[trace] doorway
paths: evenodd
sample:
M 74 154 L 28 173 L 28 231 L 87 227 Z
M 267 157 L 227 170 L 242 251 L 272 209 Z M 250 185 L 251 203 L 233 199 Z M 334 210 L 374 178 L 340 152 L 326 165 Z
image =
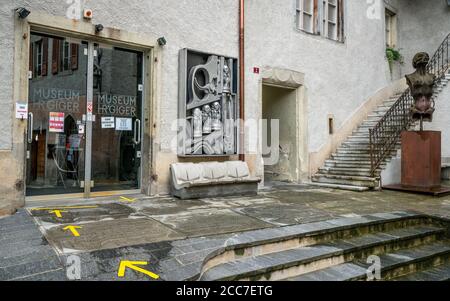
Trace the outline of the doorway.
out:
M 85 197 L 89 197 L 90 192 L 140 189 L 141 183 L 141 159 L 143 87 L 143 53 L 127 49 L 85 41 L 39 33 L 32 33 L 30 39 L 29 78 L 29 109 L 27 139 L 27 157 L 26 192 L 27 196 L 75 193 L 84 193 Z
M 279 87 L 270 85 L 263 85 L 262 90 L 262 118 L 267 121 L 267 135 L 263 134 L 263 143 L 272 149 L 278 149 L 278 160 L 274 162 L 263 156 L 265 165 L 264 170 L 264 174 L 265 182 L 281 181 L 282 182 L 298 182 L 299 166 L 298 125 L 297 102 L 297 93 L 296 89 Z M 279 120 L 279 135 L 277 141 L 271 141 L 271 132 L 278 132 L 272 128 L 272 120 Z

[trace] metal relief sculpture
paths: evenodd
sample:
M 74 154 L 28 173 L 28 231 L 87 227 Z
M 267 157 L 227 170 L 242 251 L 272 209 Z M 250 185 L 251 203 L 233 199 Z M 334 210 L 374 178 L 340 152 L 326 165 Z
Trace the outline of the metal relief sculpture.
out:
M 432 121 L 434 110 L 435 112 L 434 103 L 432 99 L 433 91 L 436 79 L 435 75 L 427 72 L 427 66 L 430 59 L 428 54 L 424 52 L 421 52 L 416 54 L 413 60 L 413 66 L 416 70 L 414 73 L 406 76 L 407 82 L 415 102 L 410 111 L 412 118 L 416 121 L 420 121 L 420 129 L 423 130 L 423 121 Z
M 182 130 L 179 136 L 179 155 L 188 156 L 209 156 L 232 155 L 237 153 L 237 114 L 238 110 L 237 87 L 237 59 L 182 49 L 180 53 L 180 86 L 179 117 L 182 124 Z

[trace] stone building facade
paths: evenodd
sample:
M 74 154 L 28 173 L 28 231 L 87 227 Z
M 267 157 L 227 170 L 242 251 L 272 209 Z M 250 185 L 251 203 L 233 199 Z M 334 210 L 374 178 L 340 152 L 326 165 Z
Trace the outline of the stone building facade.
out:
M 244 58 L 245 108 L 245 159 L 253 175 L 268 180 L 307 182 L 360 119 L 365 105 L 376 98 L 395 94 L 406 87 L 402 77 L 411 70 L 409 63 L 416 52 L 425 50 L 432 54 L 448 33 L 450 8 L 445 0 L 366 0 L 245 0 L 245 54 Z M 104 49 L 130 49 L 142 55 L 139 67 L 118 58 L 102 71 L 106 82 L 109 73 L 116 77 L 109 84 L 114 88 L 139 77 L 123 70 L 142 70 L 137 94 L 141 99 L 142 144 L 128 160 L 139 160 L 138 189 L 149 196 L 169 193 L 169 164 L 180 162 L 222 160 L 237 160 L 238 156 L 187 158 L 178 156 L 176 151 L 179 86 L 179 53 L 183 48 L 235 58 L 239 57 L 239 0 L 162 1 L 146 0 L 117 1 L 61 0 L 18 1 L 0 0 L 0 125 L 0 215 L 12 213 L 26 202 L 31 167 L 29 120 L 15 118 L 16 104 L 27 104 L 30 97 L 30 56 L 30 45 L 35 37 L 66 37 L 70 43 L 79 44 L 79 57 L 96 51 L 95 45 L 107 45 Z M 261 119 L 280 119 L 280 138 L 275 162 L 270 162 L 273 154 L 265 152 L 266 136 L 259 123 Z M 401 50 L 406 64 L 394 64 L 391 71 L 386 58 L 386 45 Z M 118 154 L 111 164 L 101 163 L 102 174 L 116 174 Z M 32 12 L 25 19 L 19 18 L 16 10 L 21 6 Z M 443 130 L 448 122 L 443 115 L 435 124 Z M 44 88 L 64 85 L 54 82 L 38 83 Z M 85 19 L 82 15 L 87 8 L 93 11 L 92 19 Z M 54 164 L 47 148 L 47 165 L 65 169 Z M 53 171 L 52 182 L 61 184 L 57 172 Z M 80 185 L 62 178 L 63 186 Z M 74 121 L 78 126 L 83 124 L 83 116 Z M 168 42 L 164 45 L 158 44 L 162 36 Z M 62 82 L 70 86 L 70 77 Z M 46 66 L 51 74 L 51 61 Z M 95 29 L 100 23 L 104 30 Z M 36 142 L 40 137 L 30 137 Z M 95 122 L 101 122 L 100 115 Z

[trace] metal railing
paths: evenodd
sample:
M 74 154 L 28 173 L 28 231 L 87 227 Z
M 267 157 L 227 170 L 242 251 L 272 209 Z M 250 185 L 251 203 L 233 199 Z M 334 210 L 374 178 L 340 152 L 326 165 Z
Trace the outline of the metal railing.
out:
M 375 177 L 377 171 L 383 162 L 388 158 L 392 156 L 392 152 L 396 150 L 396 146 L 400 140 L 402 131 L 408 130 L 414 122 L 410 114 L 410 108 L 414 105 L 414 100 L 408 88 L 399 98 L 380 120 L 374 128 L 369 129 L 370 149 L 371 171 L 371 176 Z M 449 69 L 449 55 L 450 33 L 441 44 L 436 52 L 430 60 L 427 68 L 428 72 L 435 74 L 438 80 L 441 80 L 446 74 Z

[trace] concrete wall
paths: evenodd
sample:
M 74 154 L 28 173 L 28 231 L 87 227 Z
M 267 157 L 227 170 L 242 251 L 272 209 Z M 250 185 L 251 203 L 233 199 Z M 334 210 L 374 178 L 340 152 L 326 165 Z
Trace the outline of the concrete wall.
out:
M 276 6 L 272 0 L 248 0 L 246 7 L 246 42 L 248 46 L 246 50 L 246 106 L 247 118 L 261 118 L 261 97 L 259 93 L 260 76 L 252 72 L 254 66 L 262 68 L 271 67 L 294 70 L 305 74 L 305 85 L 307 89 L 309 137 L 304 143 L 309 144 L 310 153 L 318 152 L 329 138 L 327 117 L 329 113 L 335 116 L 335 126 L 337 130 L 360 106 L 365 101 L 378 90 L 388 85 L 391 80 L 385 54 L 384 13 L 380 18 L 369 19 L 367 12 L 369 7 L 366 1 L 346 1 L 345 14 L 345 33 L 346 39 L 344 43 L 337 42 L 302 32 L 295 28 L 295 0 L 277 0 Z M 263 167 L 258 165 L 258 173 L 263 174 Z
M 412 61 L 413 56 L 418 52 L 424 51 L 429 53 L 432 56 L 444 39 L 450 32 L 450 7 L 445 0 L 396 0 L 394 5 L 398 7 L 398 47 L 403 55 L 405 63 L 401 68 L 402 75 L 413 72 Z

